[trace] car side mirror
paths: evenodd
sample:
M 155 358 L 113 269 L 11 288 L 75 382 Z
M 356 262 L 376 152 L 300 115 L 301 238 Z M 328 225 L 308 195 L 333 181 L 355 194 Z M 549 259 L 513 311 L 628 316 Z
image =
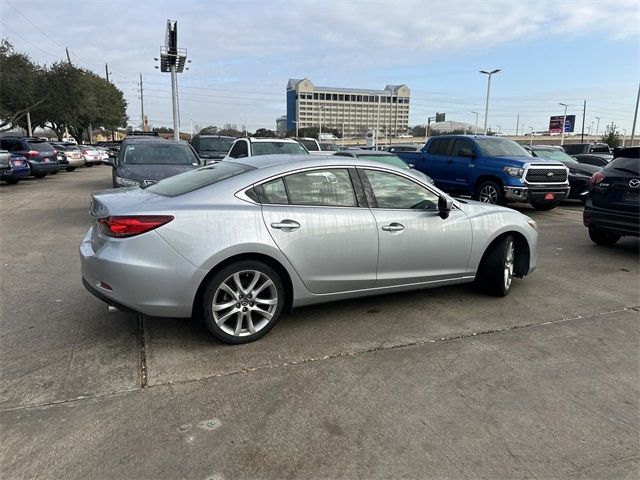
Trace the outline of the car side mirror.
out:
M 414 167 L 415 169 L 415 165 L 413 164 L 408 164 L 409 168 L 413 169 Z
M 443 220 L 449 217 L 450 213 L 452 209 L 453 202 L 451 198 L 447 196 L 440 196 L 438 200 L 438 214 Z
M 463 148 L 458 151 L 458 156 L 460 156 L 474 158 L 476 157 L 475 153 L 470 149 L 466 148 Z
M 205 159 L 204 161 L 204 165 L 206 166 L 218 163 L 218 161 L 214 159 Z

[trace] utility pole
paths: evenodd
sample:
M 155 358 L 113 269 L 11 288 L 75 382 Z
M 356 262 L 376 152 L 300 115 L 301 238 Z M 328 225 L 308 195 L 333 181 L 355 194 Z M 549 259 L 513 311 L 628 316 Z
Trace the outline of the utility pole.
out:
M 530 128 L 530 146 L 534 145 L 533 144 L 533 132 L 534 130 L 532 126 L 528 127 Z
M 566 122 L 567 104 L 561 103 L 559 103 L 559 105 L 564 106 L 564 112 L 562 125 L 561 132 L 561 146 L 564 145 L 565 130 L 566 124 Z
M 106 81 L 109 82 L 109 74 L 108 65 L 109 64 L 105 63 L 105 71 Z
M 27 112 L 26 116 L 27 122 L 27 133 L 30 138 L 32 135 L 32 127 L 31 123 L 30 112 Z
M 143 80 L 141 72 L 139 75 L 140 81 L 139 85 L 140 87 L 140 91 L 141 111 L 141 115 L 142 129 L 145 133 L 146 131 L 145 117 L 144 110 L 143 88 Z
M 474 134 L 477 135 L 478 131 L 478 126 L 477 128 L 478 120 L 478 112 L 472 111 L 470 112 L 473 114 L 475 114 L 475 121 Z
M 88 131 L 89 137 L 89 144 L 93 144 L 92 133 L 92 127 L 91 123 L 89 123 L 89 127 Z
M 516 129 L 515 137 L 516 136 L 517 138 L 518 134 L 519 118 L 519 113 L 517 116 Z
M 636 103 L 634 117 L 632 128 L 630 141 L 629 146 L 633 146 L 636 124 L 638 114 L 638 110 L 640 99 L 640 82 L 639 85 Z
M 69 52 L 68 47 L 65 47 L 66 54 L 69 65 L 72 65 L 72 62 L 71 61 Z
M 597 143 L 599 128 L 600 117 L 595 117 L 597 121 L 595 134 L 596 140 Z
M 586 107 L 586 99 L 584 100 L 583 111 L 582 127 L 581 134 L 581 143 L 584 143 L 584 133 L 585 127 Z

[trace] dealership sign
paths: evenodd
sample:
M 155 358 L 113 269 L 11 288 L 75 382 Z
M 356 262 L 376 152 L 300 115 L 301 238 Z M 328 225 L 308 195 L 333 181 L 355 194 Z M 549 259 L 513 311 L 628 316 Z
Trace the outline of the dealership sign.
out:
M 558 116 L 551 116 L 549 124 L 549 132 L 558 134 L 562 133 L 562 126 L 564 115 Z M 575 115 L 567 115 L 564 127 L 564 132 L 569 133 L 574 131 L 575 119 Z

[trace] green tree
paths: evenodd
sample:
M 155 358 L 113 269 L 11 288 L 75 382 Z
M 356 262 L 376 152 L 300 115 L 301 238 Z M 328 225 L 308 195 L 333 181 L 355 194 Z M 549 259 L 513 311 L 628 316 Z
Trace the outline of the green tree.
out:
M 268 129 L 260 128 L 258 129 L 257 129 L 253 136 L 255 137 L 264 138 L 273 138 L 277 137 L 277 133 L 273 131 Z
M 239 137 L 243 134 L 237 128 L 237 126 L 233 124 L 225 124 L 223 128 L 217 132 L 219 133 L 217 134 L 222 135 Z
M 215 126 L 209 125 L 209 126 L 202 128 L 198 131 L 199 134 L 206 135 L 214 135 L 218 134 L 218 128 Z
M 611 124 L 607 126 L 600 140 L 603 143 L 605 143 L 611 148 L 619 147 L 622 143 L 622 138 L 618 130 L 616 125 L 612 122 Z

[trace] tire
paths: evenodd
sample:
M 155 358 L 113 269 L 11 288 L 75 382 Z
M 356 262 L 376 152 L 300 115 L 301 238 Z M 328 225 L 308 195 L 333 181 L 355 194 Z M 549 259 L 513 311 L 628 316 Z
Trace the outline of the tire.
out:
M 15 184 L 19 183 L 20 179 L 10 178 L 5 180 L 8 184 Z
M 511 235 L 506 235 L 491 246 L 484 256 L 476 277 L 476 284 L 479 289 L 490 295 L 500 297 L 506 296 L 509 292 L 512 284 L 516 253 L 515 246 L 515 241 Z
M 531 204 L 536 210 L 544 211 L 548 211 L 553 209 L 558 206 L 561 202 L 561 201 L 546 202 L 542 201 L 537 201 L 533 200 L 532 199 Z
M 58 171 L 53 171 L 48 173 L 51 175 L 55 175 L 58 174 Z
M 601 246 L 612 246 L 617 243 L 621 239 L 621 235 L 616 234 L 592 228 L 589 228 L 589 236 L 592 241 L 597 244 Z
M 46 175 L 46 173 L 35 173 L 32 175 L 36 178 L 41 179 L 39 178 L 44 178 Z
M 85 166 L 88 167 L 92 167 L 93 165 L 93 163 L 85 163 Z
M 506 199 L 501 185 L 494 181 L 485 181 L 480 184 L 476 190 L 475 199 L 481 202 L 499 205 L 506 205 Z
M 77 168 L 75 167 L 66 167 L 66 171 L 69 172 L 71 172 L 75 170 Z
M 203 319 L 211 334 L 221 341 L 230 344 L 242 344 L 254 341 L 267 334 L 278 321 L 284 306 L 286 293 L 281 279 L 277 272 L 264 263 L 256 261 L 241 261 L 224 267 L 208 281 L 204 291 L 202 305 Z

